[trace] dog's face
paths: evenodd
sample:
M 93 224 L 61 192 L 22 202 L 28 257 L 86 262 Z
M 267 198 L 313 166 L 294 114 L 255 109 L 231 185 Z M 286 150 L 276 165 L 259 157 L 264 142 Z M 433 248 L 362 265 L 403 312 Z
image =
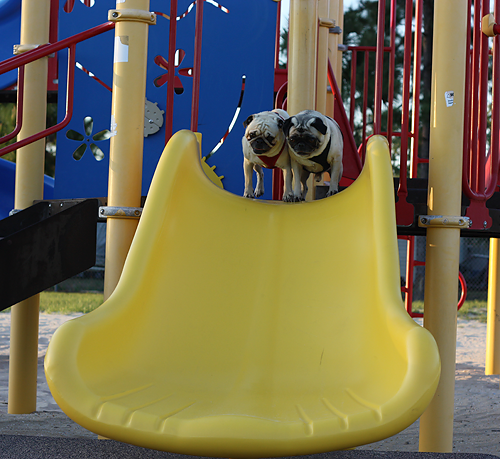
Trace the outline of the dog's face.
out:
M 328 131 L 327 126 L 322 118 L 315 116 L 314 112 L 308 111 L 304 111 L 285 120 L 283 127 L 283 131 L 287 139 L 290 148 L 299 155 L 306 157 L 315 152 L 325 143 L 325 138 Z
M 255 154 L 260 155 L 265 154 L 279 143 L 283 141 L 284 137 L 282 133 L 283 120 L 277 113 L 271 112 L 263 112 L 249 116 L 243 123 L 246 129 L 245 132 L 245 136 Z

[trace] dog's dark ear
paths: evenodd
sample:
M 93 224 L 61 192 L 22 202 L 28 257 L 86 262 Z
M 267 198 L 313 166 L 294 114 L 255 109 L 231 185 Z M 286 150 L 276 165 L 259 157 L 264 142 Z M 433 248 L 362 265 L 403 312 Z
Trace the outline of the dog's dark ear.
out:
M 277 122 L 278 128 L 282 129 L 283 128 L 284 120 L 280 117 L 278 117 Z
M 282 129 L 286 137 L 287 135 L 288 137 L 290 129 L 292 125 L 292 118 L 294 117 L 290 117 L 283 122 L 283 126 Z
M 325 135 L 327 132 L 327 127 L 323 121 L 322 119 L 315 117 L 313 123 L 312 121 L 311 126 L 315 127 L 322 135 Z
M 243 124 L 245 128 L 251 123 L 254 118 L 254 115 L 250 115 L 243 123 Z

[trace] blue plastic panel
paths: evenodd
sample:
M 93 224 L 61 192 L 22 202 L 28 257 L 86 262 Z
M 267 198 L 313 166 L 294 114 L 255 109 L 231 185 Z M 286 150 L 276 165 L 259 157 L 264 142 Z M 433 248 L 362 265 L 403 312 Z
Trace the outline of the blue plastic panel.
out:
M 21 0 L 0 0 L 0 61 L 13 57 L 13 46 L 20 43 L 21 8 Z M 7 88 L 17 82 L 17 71 L 13 70 L 5 74 L 0 75 L 0 89 Z
M 204 7 L 199 119 L 199 131 L 203 134 L 202 151 L 204 156 L 210 153 L 225 134 L 235 115 L 240 97 L 244 76 L 245 88 L 241 109 L 232 130 L 220 148 L 209 158 L 208 163 L 216 166 L 215 173 L 224 176 L 223 184 L 226 189 L 237 194 L 243 194 L 243 177 L 241 141 L 244 131 L 243 122 L 250 114 L 273 108 L 274 57 L 277 4 L 272 0 L 219 0 L 221 8 L 212 0 L 206 0 Z M 107 196 L 109 140 L 94 143 L 104 152 L 104 159 L 97 161 L 88 147 L 79 161 L 73 159 L 73 153 L 82 143 L 91 144 L 94 134 L 110 127 L 111 92 L 80 69 L 76 71 L 75 108 L 73 118 L 66 130 L 58 134 L 57 144 L 55 197 L 60 198 Z M 186 53 L 176 68 L 178 86 L 182 85 L 183 92 L 174 96 L 174 131 L 190 128 L 192 90 L 193 78 L 185 73 L 193 64 L 196 5 L 190 8 L 193 0 L 179 0 L 176 48 Z M 146 98 L 166 111 L 167 84 L 161 77 L 168 72 L 157 64 L 162 58 L 168 60 L 169 38 L 169 19 L 158 14 L 157 25 L 149 28 L 149 44 Z M 109 87 L 112 83 L 112 71 L 114 32 L 112 31 L 77 46 L 77 61 Z M 77 0 L 71 13 L 63 12 L 65 1 L 61 0 L 60 9 L 60 39 L 105 22 L 108 10 L 115 7 L 115 1 L 98 1 L 90 8 Z M 143 194 L 146 194 L 158 160 L 165 144 L 165 123 L 160 131 L 145 138 L 143 162 Z M 65 103 L 66 53 L 59 53 L 59 78 L 60 89 L 59 106 L 59 118 L 64 117 Z M 171 3 L 166 0 L 151 0 L 150 10 L 169 16 Z M 88 116 L 93 118 L 93 132 L 89 135 L 85 133 L 83 119 Z M 77 131 L 85 138 L 81 141 L 71 140 L 66 137 L 67 130 Z M 266 171 L 266 200 L 271 198 L 271 171 Z
M 15 186 L 16 164 L 10 161 L 0 158 L 0 220 L 9 216 L 10 211 L 14 208 L 15 190 Z M 44 177 L 44 199 L 53 199 L 54 183 L 54 179 L 46 175 Z

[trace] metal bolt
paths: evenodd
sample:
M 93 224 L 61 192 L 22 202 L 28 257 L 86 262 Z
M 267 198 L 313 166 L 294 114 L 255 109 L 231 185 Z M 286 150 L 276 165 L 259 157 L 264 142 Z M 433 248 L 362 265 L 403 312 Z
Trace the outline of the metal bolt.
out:
M 484 221 L 483 223 L 483 227 L 486 228 L 487 228 L 487 221 Z
M 427 218 L 423 217 L 421 219 L 421 223 L 423 224 L 427 224 L 428 222 Z
M 117 18 L 119 17 L 119 13 L 117 12 L 113 12 L 112 15 L 113 18 Z

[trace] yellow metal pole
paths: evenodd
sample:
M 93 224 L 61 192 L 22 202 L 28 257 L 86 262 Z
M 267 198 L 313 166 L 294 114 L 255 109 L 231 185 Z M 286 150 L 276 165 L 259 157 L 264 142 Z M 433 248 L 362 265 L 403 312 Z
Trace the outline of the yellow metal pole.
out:
M 499 239 L 490 239 L 489 271 L 488 294 L 487 336 L 486 347 L 485 372 L 486 375 L 500 374 L 500 282 L 500 262 L 499 249 L 500 251 Z
M 303 110 L 315 108 L 316 94 L 316 66 L 318 26 L 318 0 L 290 0 L 289 39 L 288 93 L 287 106 L 289 114 L 293 115 Z
M 342 87 L 342 52 L 337 48 L 343 44 L 343 32 L 339 33 L 329 33 L 329 57 L 339 89 L 340 91 Z M 343 0 L 330 0 L 330 17 L 335 21 L 335 27 L 338 27 L 341 31 L 343 30 L 344 16 Z M 328 113 L 333 113 L 333 93 L 329 92 L 327 99 L 327 109 Z
M 428 209 L 429 215 L 459 216 L 461 209 L 461 185 L 465 66 L 466 52 L 467 0 L 440 0 L 434 4 L 434 28 L 432 82 Z M 427 250 L 426 254 L 424 326 L 432 333 L 438 344 L 442 365 L 441 379 L 435 397 L 420 420 L 420 451 L 433 452 L 452 452 L 456 342 L 456 333 L 460 228 L 456 227 L 447 228 L 438 225 L 427 228 Z
M 110 155 L 108 197 L 108 206 L 125 207 L 140 207 L 141 200 L 143 143 L 144 135 L 144 122 L 148 29 L 149 25 L 155 23 L 155 15 L 149 12 L 149 0 L 118 0 L 116 4 L 117 8 L 109 12 L 109 19 L 116 21 L 111 124 L 112 136 L 110 140 Z M 104 297 L 108 298 L 118 283 L 127 254 L 139 220 L 125 218 L 109 217 L 107 221 L 106 258 Z
M 291 115 L 296 114 L 303 110 L 315 109 L 316 101 L 316 82 L 318 27 L 318 0 L 290 0 L 289 38 L 288 81 L 287 112 Z M 314 200 L 313 174 L 308 181 L 308 192 L 306 200 Z
M 38 342 L 39 308 L 39 296 L 36 295 L 12 307 L 10 341 L 8 410 L 9 414 L 26 414 L 36 410 Z M 43 199 L 45 141 L 41 140 L 17 150 L 16 165 L 15 209 L 23 209 L 32 205 L 34 200 Z M 26 66 L 25 72 L 23 125 L 17 140 L 24 139 L 46 128 L 47 68 L 47 58 L 43 58 Z M 50 0 L 23 0 L 21 18 L 21 49 L 26 50 L 48 42 L 49 34 Z
M 336 2 L 336 9 L 329 8 L 332 15 L 332 9 L 336 14 L 334 17 L 336 23 L 335 25 L 340 28 L 341 32 L 338 34 L 331 34 L 330 38 L 331 42 L 331 52 L 332 56 L 336 56 L 332 61 L 332 67 L 334 71 L 335 75 L 337 79 L 337 84 L 340 91 L 342 87 L 342 58 L 343 52 L 338 49 L 338 46 L 343 44 L 344 15 L 344 0 L 332 0 L 332 2 Z
M 334 26 L 334 21 L 330 17 L 330 0 L 318 0 L 319 27 L 318 34 L 317 69 L 316 92 L 316 110 L 326 115 L 327 105 L 328 70 L 329 50 L 329 29 Z

